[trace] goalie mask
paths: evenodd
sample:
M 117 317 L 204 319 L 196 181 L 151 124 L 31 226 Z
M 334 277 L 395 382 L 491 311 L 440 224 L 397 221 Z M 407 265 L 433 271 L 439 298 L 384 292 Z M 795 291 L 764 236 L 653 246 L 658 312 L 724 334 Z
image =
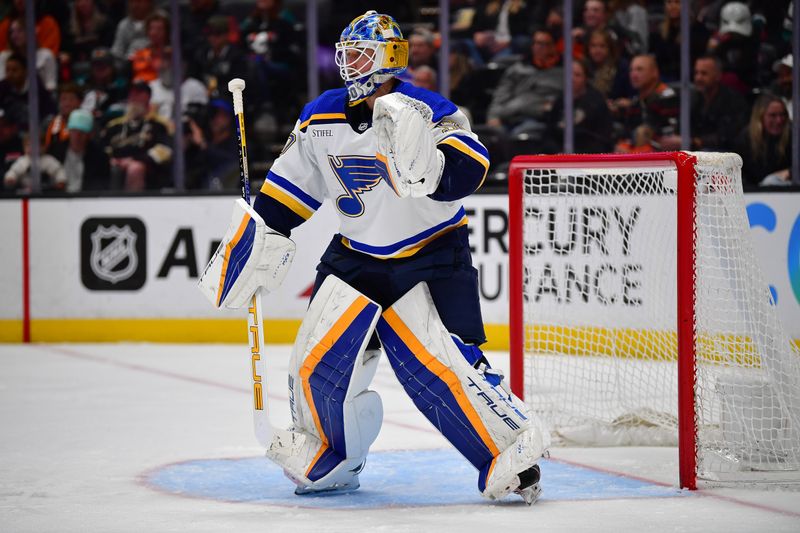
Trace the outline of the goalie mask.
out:
M 350 105 L 355 105 L 374 93 L 380 85 L 406 69 L 408 62 L 408 41 L 404 40 L 399 27 L 391 16 L 369 11 L 355 19 L 345 28 L 336 44 L 336 54 L 335 59 L 342 78 L 347 86 Z

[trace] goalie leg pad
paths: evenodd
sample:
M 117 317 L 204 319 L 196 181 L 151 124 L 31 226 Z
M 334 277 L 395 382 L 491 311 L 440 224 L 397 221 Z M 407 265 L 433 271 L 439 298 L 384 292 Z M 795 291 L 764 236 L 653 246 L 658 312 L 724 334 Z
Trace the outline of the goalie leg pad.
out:
M 382 404 L 377 393 L 367 390 L 377 368 L 379 352 L 365 349 L 381 312 L 381 307 L 334 276 L 328 276 L 316 294 L 300 329 L 290 363 L 289 389 L 293 423 L 289 431 L 278 433 L 267 451 L 267 456 L 282 466 L 287 474 L 298 486 L 298 493 L 303 493 L 357 486 L 357 474 L 365 460 L 369 447 L 377 436 L 382 420 Z
M 426 285 L 421 283 L 383 313 L 377 329 L 388 358 L 399 380 L 418 408 L 479 472 L 479 489 L 486 497 L 497 498 L 519 488 L 520 480 L 516 477 L 517 484 L 507 483 L 506 469 L 520 468 L 514 476 L 533 466 L 544 452 L 549 443 L 523 403 L 506 389 L 495 372 L 488 368 L 472 347 L 459 348 L 460 341 L 452 337 L 441 322 Z M 497 486 L 504 483 L 509 486 L 503 495 Z M 534 458 L 528 465 L 522 458 Z M 503 464 L 501 480 L 498 467 Z M 519 453 L 510 452 L 519 448 Z
M 263 287 L 269 292 L 280 285 L 290 266 L 295 252 L 295 245 L 293 241 L 269 228 L 253 208 L 242 199 L 238 199 L 235 204 L 230 224 L 225 236 L 206 267 L 198 282 L 198 287 L 210 302 L 217 307 L 239 308 L 245 306 L 258 288 Z

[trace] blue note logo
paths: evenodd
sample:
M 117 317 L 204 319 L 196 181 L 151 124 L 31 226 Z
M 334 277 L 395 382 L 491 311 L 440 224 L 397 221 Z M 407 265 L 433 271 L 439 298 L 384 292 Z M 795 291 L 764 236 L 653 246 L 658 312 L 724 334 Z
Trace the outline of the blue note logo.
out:
M 381 176 L 375 167 L 376 157 L 356 156 L 335 156 L 329 155 L 328 157 L 331 168 L 344 189 L 345 193 L 336 198 L 335 205 L 342 214 L 349 217 L 360 217 L 364 212 L 365 206 L 360 196 L 376 187 L 381 182 Z

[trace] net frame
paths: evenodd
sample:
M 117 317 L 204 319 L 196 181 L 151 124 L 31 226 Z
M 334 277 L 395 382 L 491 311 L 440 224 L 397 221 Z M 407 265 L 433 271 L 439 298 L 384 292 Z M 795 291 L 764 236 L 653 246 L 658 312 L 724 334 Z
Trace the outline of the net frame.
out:
M 525 256 L 523 229 L 525 212 L 524 174 L 527 169 L 576 168 L 611 169 L 618 167 L 633 169 L 638 162 L 644 166 L 663 165 L 674 169 L 677 173 L 675 192 L 676 210 L 676 298 L 677 374 L 679 481 L 682 488 L 696 489 L 698 480 L 699 424 L 695 393 L 698 378 L 696 365 L 698 337 L 695 295 L 697 291 L 696 273 L 698 237 L 697 219 L 698 189 L 697 168 L 698 156 L 687 151 L 637 154 L 604 154 L 537 156 L 517 156 L 512 162 L 509 171 L 509 258 L 511 386 L 516 395 L 524 398 L 525 384 L 524 358 L 525 350 L 524 274 Z M 725 154 L 701 154 L 706 163 L 716 155 L 724 158 Z M 739 175 L 730 177 L 739 181 Z M 737 181 L 736 185 L 741 191 L 741 185 Z

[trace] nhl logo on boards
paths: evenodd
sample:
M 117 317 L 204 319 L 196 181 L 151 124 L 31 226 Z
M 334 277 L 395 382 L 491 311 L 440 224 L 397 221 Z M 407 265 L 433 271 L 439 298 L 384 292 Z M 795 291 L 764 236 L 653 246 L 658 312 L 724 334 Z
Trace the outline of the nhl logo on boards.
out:
M 121 228 L 114 226 L 107 227 L 100 225 L 91 235 L 92 249 L 90 255 L 90 265 L 93 273 L 99 278 L 113 284 L 128 279 L 135 271 L 138 266 L 138 259 L 134 249 L 137 237 L 127 225 Z
M 139 218 L 89 218 L 81 225 L 81 279 L 87 289 L 99 291 L 111 290 L 126 291 L 141 289 L 146 280 L 146 228 Z

